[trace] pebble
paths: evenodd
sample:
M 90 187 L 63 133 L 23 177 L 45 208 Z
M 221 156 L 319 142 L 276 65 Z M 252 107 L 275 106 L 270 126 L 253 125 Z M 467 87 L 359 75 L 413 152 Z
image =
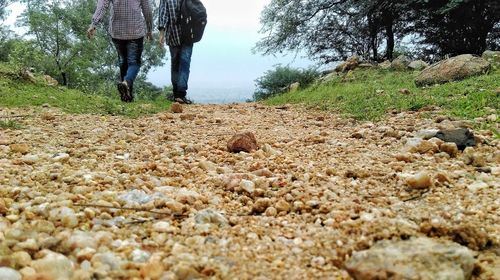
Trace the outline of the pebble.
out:
M 31 262 L 31 266 L 35 269 L 37 273 L 43 274 L 47 276 L 51 279 L 71 279 L 74 269 L 74 264 L 66 257 L 64 255 L 46 250 L 45 252 L 45 257 Z
M 22 279 L 22 275 L 17 271 L 11 268 L 5 267 L 0 267 L 0 279 L 5 280 L 20 280 Z
M 240 183 L 240 187 L 245 191 L 250 194 L 253 194 L 255 190 L 255 183 L 249 180 L 242 179 Z
M 290 204 L 286 201 L 283 199 L 279 199 L 275 206 L 275 207 L 278 212 L 289 212 L 291 208 Z
M 170 223 L 163 221 L 159 221 L 161 222 L 156 222 L 153 226 L 153 230 L 157 232 L 164 233 L 172 232 Z
M 183 111 L 183 106 L 181 104 L 177 103 L 172 103 L 171 107 L 171 111 L 174 113 L 182 113 Z
M 11 151 L 15 153 L 27 154 L 30 150 L 30 147 L 26 144 L 10 144 L 9 146 Z
M 211 209 L 207 209 L 200 211 L 196 214 L 194 218 L 196 223 L 199 224 L 212 224 L 221 227 L 227 225 L 228 223 L 227 219 L 220 213 L 215 210 Z
M 451 142 L 447 142 L 442 144 L 441 143 L 440 149 L 442 152 L 446 152 L 448 154 L 452 157 L 456 157 L 458 155 L 459 151 L 459 150 L 456 144 Z
M 407 185 L 412 188 L 417 189 L 426 189 L 432 186 L 432 178 L 429 172 L 425 171 L 423 171 L 408 177 L 406 180 Z
M 476 192 L 480 190 L 488 188 L 490 186 L 486 183 L 481 181 L 476 181 L 467 187 L 469 191 L 474 192 Z

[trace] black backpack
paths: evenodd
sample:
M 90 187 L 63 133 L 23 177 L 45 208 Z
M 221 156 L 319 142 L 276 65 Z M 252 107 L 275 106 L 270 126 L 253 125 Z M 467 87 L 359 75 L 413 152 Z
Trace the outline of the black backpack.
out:
M 203 4 L 200 0 L 180 0 L 179 15 L 178 19 L 181 27 L 181 42 L 185 44 L 189 44 L 199 42 L 202 38 L 207 22 L 207 16 L 206 9 Z

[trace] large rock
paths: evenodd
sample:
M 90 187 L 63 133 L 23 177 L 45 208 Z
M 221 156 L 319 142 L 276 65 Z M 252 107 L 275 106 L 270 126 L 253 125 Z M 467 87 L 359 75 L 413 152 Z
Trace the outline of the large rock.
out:
M 357 56 L 353 56 L 351 57 L 350 57 L 344 62 L 337 66 L 335 70 L 337 72 L 348 72 L 358 67 L 360 63 L 360 58 Z
M 417 86 L 422 86 L 445 83 L 464 79 L 473 76 L 482 74 L 486 72 L 491 68 L 491 64 L 485 59 L 468 54 L 466 54 L 444 60 L 428 67 L 420 73 L 415 82 Z
M 493 64 L 500 64 L 500 51 L 493 51 L 487 50 L 482 54 L 482 58 Z
M 347 262 L 345 266 L 347 270 L 354 279 L 375 279 L 379 280 L 388 279 L 416 279 L 425 280 L 448 279 L 470 279 L 475 262 L 472 252 L 467 248 L 458 244 L 450 242 L 439 241 L 424 237 L 403 241 L 381 241 L 368 250 L 353 253 L 352 257 Z
M 422 60 L 415 60 L 417 61 L 413 61 L 407 66 L 412 70 L 416 70 L 420 71 L 424 69 L 430 65 L 426 62 Z
M 444 130 L 437 132 L 436 137 L 440 139 L 445 142 L 455 143 L 459 150 L 463 150 L 467 147 L 471 147 L 476 145 L 475 137 L 473 133 L 469 129 L 463 128 L 458 128 L 460 129 Z
M 256 139 L 253 133 L 251 132 L 245 132 L 247 133 L 242 133 L 234 135 L 227 143 L 227 147 L 230 152 L 236 153 L 244 151 L 245 152 L 251 152 L 255 150 L 259 149 Z
M 391 66 L 392 69 L 400 71 L 407 70 L 409 65 L 411 62 L 411 60 L 407 57 L 403 55 L 401 55 L 392 61 Z

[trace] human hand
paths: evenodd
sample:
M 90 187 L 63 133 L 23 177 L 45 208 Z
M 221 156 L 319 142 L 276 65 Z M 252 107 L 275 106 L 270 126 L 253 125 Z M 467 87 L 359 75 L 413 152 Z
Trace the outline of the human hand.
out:
M 160 35 L 159 40 L 160 48 L 162 48 L 163 50 L 165 43 L 165 33 L 162 29 L 162 31 L 160 31 Z
M 96 29 L 94 25 L 92 25 L 88 28 L 87 32 L 87 36 L 89 40 L 93 39 L 94 36 L 96 32 Z
M 149 42 L 151 42 L 153 39 L 153 37 L 151 32 L 147 32 L 146 36 L 146 40 Z

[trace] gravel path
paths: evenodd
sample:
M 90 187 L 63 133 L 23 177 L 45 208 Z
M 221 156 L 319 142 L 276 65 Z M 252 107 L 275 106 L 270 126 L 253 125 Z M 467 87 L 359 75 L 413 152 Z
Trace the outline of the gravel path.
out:
M 0 109 L 0 116 L 29 115 L 21 121 L 25 130 L 0 130 L 0 264 L 29 279 L 192 279 L 350 279 L 343 265 L 353 252 L 370 248 L 376 241 L 390 239 L 398 240 L 424 236 L 456 242 L 474 251 L 476 262 L 473 279 L 494 279 L 500 275 L 500 142 L 488 131 L 474 131 L 480 144 L 463 152 L 450 152 L 435 138 L 413 147 L 408 139 L 431 129 L 450 128 L 471 125 L 463 121 L 451 121 L 432 111 L 395 113 L 380 123 L 354 122 L 329 113 L 284 106 L 279 108 L 249 103 L 233 105 L 196 105 L 184 107 L 184 113 L 166 113 L 135 119 L 106 116 L 65 114 L 53 109 Z M 233 154 L 227 151 L 226 143 L 235 133 L 253 131 L 261 148 L 256 152 Z

